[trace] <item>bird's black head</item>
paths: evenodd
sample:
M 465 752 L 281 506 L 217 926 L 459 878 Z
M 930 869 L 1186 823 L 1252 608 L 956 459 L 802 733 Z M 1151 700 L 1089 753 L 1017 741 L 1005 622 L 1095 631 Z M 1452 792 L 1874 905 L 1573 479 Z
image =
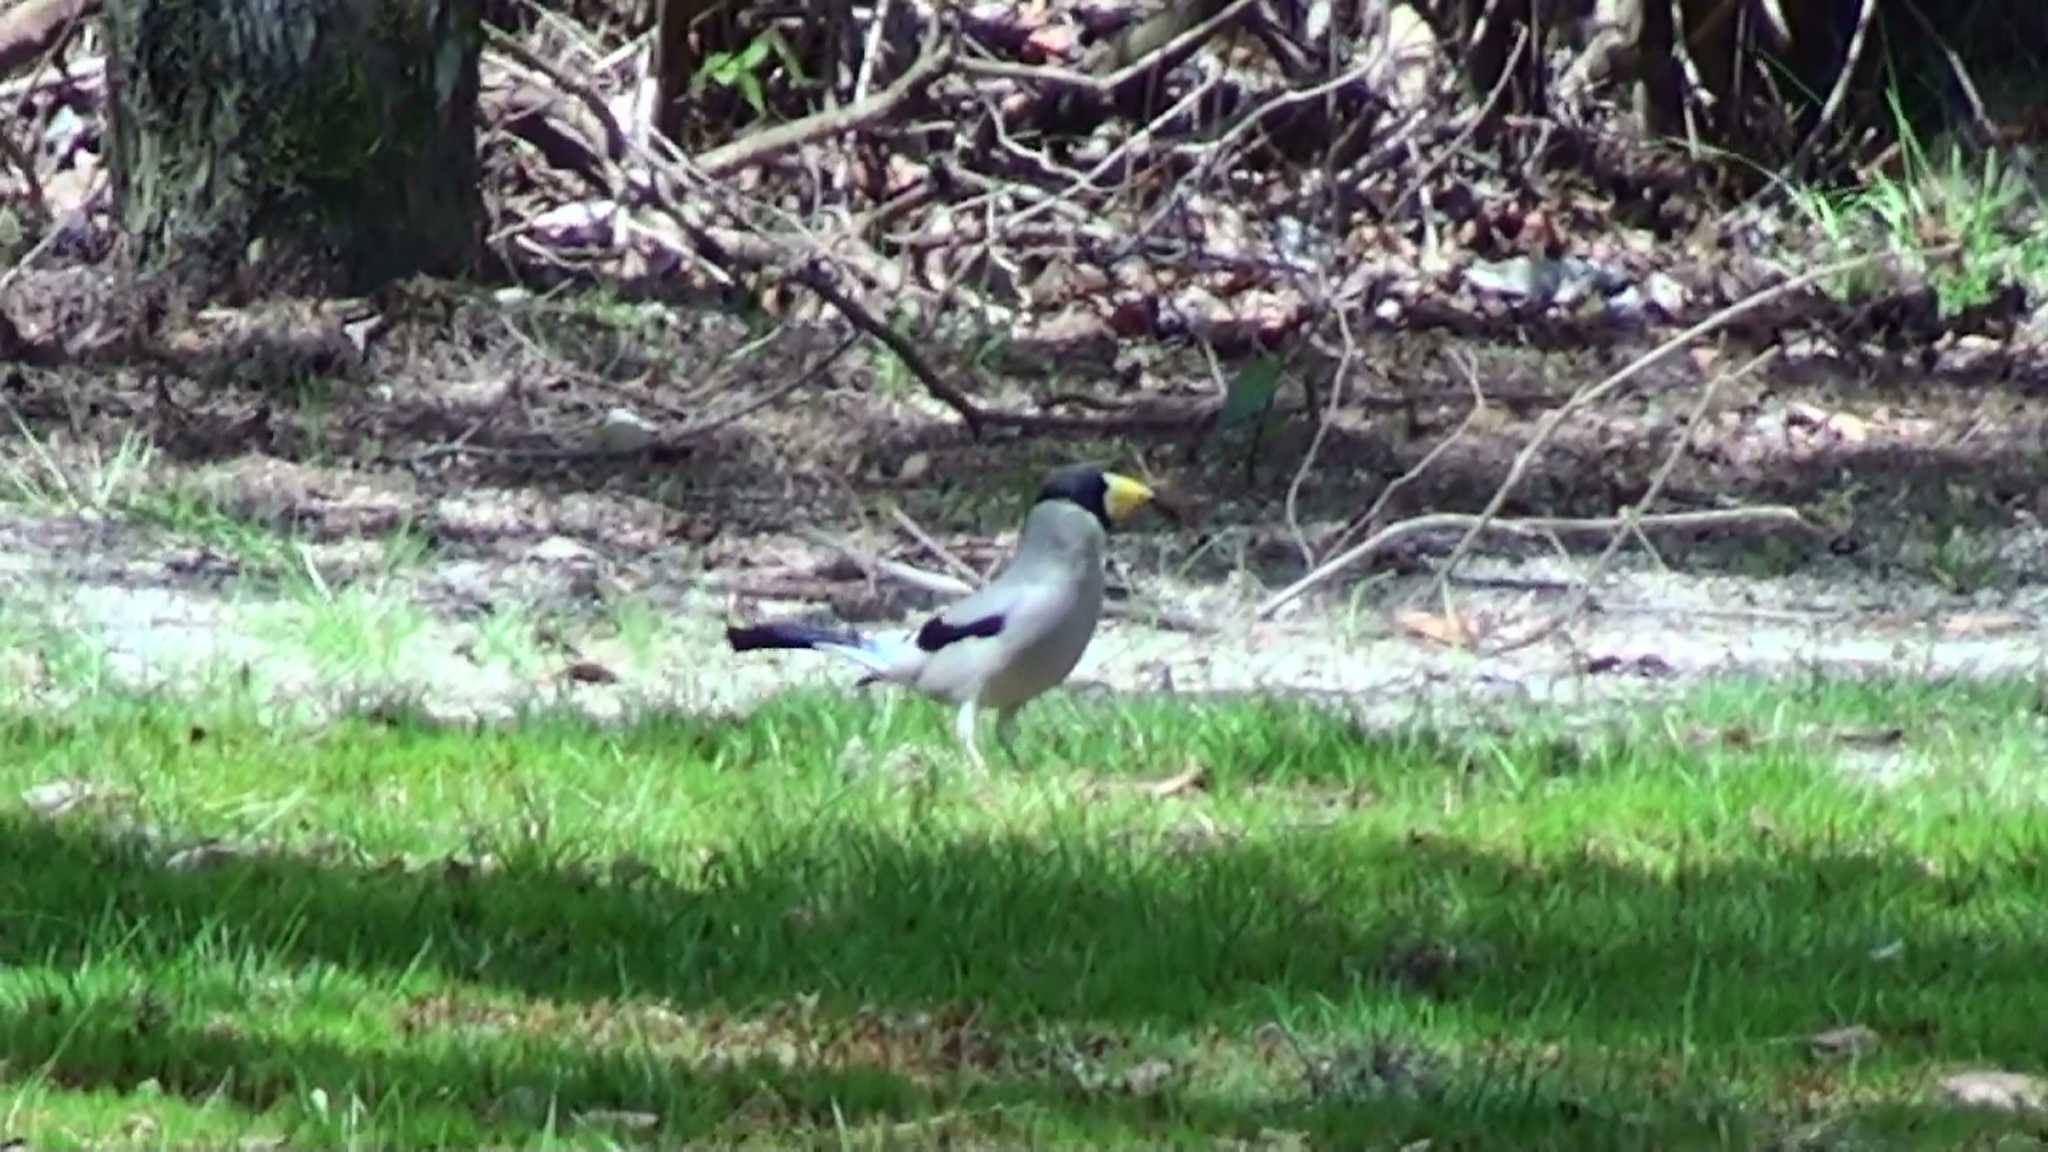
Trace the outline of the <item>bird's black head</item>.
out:
M 1037 502 L 1068 501 L 1094 515 L 1106 531 L 1125 520 L 1156 497 L 1153 491 L 1141 482 L 1121 475 L 1086 466 L 1072 466 L 1055 471 L 1047 477 L 1038 494 Z

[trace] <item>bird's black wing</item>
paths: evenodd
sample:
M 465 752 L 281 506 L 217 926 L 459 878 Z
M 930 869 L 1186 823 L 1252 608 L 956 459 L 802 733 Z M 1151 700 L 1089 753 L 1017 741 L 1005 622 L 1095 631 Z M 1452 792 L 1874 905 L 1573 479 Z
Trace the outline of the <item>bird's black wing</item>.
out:
M 935 652 L 958 641 L 973 638 L 993 638 L 1001 632 L 1005 617 L 999 613 L 986 615 L 958 623 L 947 620 L 943 613 L 929 618 L 916 634 L 917 647 L 926 652 Z

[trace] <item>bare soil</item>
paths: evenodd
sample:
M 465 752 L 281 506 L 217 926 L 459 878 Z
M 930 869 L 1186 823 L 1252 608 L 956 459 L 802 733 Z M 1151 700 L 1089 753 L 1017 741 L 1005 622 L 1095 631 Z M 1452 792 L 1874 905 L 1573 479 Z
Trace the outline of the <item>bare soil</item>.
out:
M 1250 605 L 1328 553 L 1342 526 L 1467 419 L 1473 390 L 1432 337 L 1388 338 L 1366 349 L 1333 401 L 1326 367 L 1298 360 L 1262 424 L 1218 430 L 1204 417 L 1229 389 L 1198 350 L 1121 354 L 1100 367 L 1038 366 L 1008 348 L 1002 375 L 981 372 L 968 351 L 931 353 L 985 405 L 1064 427 L 995 428 L 978 441 L 907 375 L 865 345 L 793 388 L 839 341 L 813 327 L 612 301 L 543 302 L 421 289 L 354 313 L 337 304 L 194 316 L 167 352 L 0 368 L 0 397 L 23 430 L 5 449 L 5 614 L 33 652 L 85 641 L 121 681 L 188 684 L 197 669 L 238 669 L 296 695 L 403 695 L 439 712 L 483 714 L 562 697 L 603 712 L 640 704 L 735 705 L 797 680 L 846 678 L 808 655 L 738 659 L 722 649 L 720 626 L 733 613 L 827 612 L 862 623 L 901 621 L 936 601 L 868 574 L 819 539 L 818 530 L 911 565 L 945 567 L 886 515 L 892 504 L 977 569 L 997 562 L 1038 473 L 1055 462 L 1088 457 L 1151 476 L 1185 518 L 1142 525 L 1117 543 L 1117 576 L 1142 607 L 1104 627 L 1081 678 L 1123 690 L 1320 692 L 1391 711 L 1476 698 L 1559 700 L 1669 687 L 1715 671 L 1834 667 L 2025 672 L 2039 662 L 2044 609 L 2043 403 L 2023 385 L 1809 353 L 1724 388 L 1680 451 L 1657 511 L 1787 502 L 1818 529 L 1654 535 L 1626 549 L 1581 620 L 1544 644 L 1485 660 L 1444 642 L 1446 620 L 1491 635 L 1534 623 L 1570 600 L 1605 535 L 1488 547 L 1453 581 L 1449 606 L 1430 591 L 1450 536 L 1417 540 L 1256 625 Z M 1739 356 L 1671 359 L 1620 396 L 1565 424 L 1504 508 L 1504 515 L 1603 516 L 1639 499 L 1675 445 L 1705 379 Z M 1467 344 L 1487 406 L 1380 518 L 1481 508 L 1545 412 L 1640 349 L 1546 352 Z M 33 274 L 1 305 L 46 332 L 106 311 L 88 273 Z M 605 451 L 605 419 L 623 409 L 652 448 Z M 25 685 L 52 691 L 61 678 L 49 655 L 19 660 Z M 145 437 L 154 454 L 132 475 L 116 467 L 123 435 Z M 525 650 L 485 652 L 516 616 Z M 1312 409 L 1333 414 L 1311 463 Z

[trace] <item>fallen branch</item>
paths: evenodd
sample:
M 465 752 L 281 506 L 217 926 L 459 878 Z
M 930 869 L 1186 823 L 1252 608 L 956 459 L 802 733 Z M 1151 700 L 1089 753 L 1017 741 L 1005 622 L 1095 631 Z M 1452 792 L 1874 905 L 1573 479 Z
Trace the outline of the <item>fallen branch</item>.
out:
M 1369 508 L 1347 524 L 1330 547 L 1343 548 L 1358 531 L 1376 521 L 1394 495 L 1425 473 L 1453 446 L 1464 438 L 1473 424 L 1486 410 L 1487 399 L 1480 386 L 1476 372 L 1472 371 L 1469 355 L 1461 355 L 1458 359 L 1473 393 L 1473 405 L 1455 428 L 1437 443 L 1416 463 L 1384 487 Z
M 839 290 L 822 261 L 810 261 L 788 279 L 816 294 L 835 309 L 853 326 L 878 340 L 893 352 L 932 395 L 959 413 L 973 438 L 980 439 L 985 413 L 964 394 L 941 377 L 913 342 L 875 316 L 866 307 Z
M 68 93 L 91 96 L 103 91 L 105 84 L 105 61 L 103 56 L 82 56 L 67 62 L 59 75 L 50 75 L 47 68 L 40 68 L 26 75 L 0 83 L 0 104 L 10 103 L 49 89 L 62 88 Z
M 1612 534 L 1607 545 L 1579 585 L 1572 599 L 1566 607 L 1535 628 L 1486 651 L 1485 655 L 1499 655 L 1531 646 L 1566 627 L 1583 611 L 1595 588 L 1625 539 L 1638 534 L 1642 510 L 1653 506 L 1705 417 L 1713 399 L 1723 384 L 1746 376 L 1778 357 L 1783 350 L 1774 346 L 1758 354 L 1731 373 L 1714 375 L 1708 382 L 1641 499 L 1622 513 L 1623 525 Z
M 1572 532 L 1611 531 L 1630 524 L 1629 517 L 1497 519 L 1480 515 L 1446 513 L 1425 515 L 1397 522 L 1329 561 L 1259 604 L 1253 616 L 1263 620 L 1319 585 L 1366 558 L 1405 539 L 1435 531 L 1463 529 L 1469 534 L 1490 533 L 1537 538 Z M 1795 508 L 1777 505 L 1649 515 L 1633 518 L 1633 526 L 1642 529 L 1689 530 L 1766 525 L 1787 525 L 1818 532 Z
M 977 585 L 983 582 L 983 576 L 927 532 L 911 517 L 899 507 L 891 503 L 887 510 L 897 526 L 944 564 L 970 583 Z
M 0 75 L 7 75 L 23 65 L 42 57 L 62 41 L 80 22 L 97 14 L 100 7 L 99 0 L 25 0 L 0 11 Z
M 1126 85 L 1159 71 L 1170 70 L 1194 54 L 1209 40 L 1254 4 L 1257 0 L 1233 0 L 1211 17 L 1106 77 L 1099 77 L 1055 66 L 1023 65 L 1000 61 L 962 57 L 959 63 L 961 70 L 973 75 L 1018 80 L 1077 91 L 1098 99 L 1109 99 Z
M 857 342 L 857 337 L 849 336 L 809 369 L 725 412 L 685 426 L 673 433 L 635 445 L 598 444 L 578 447 L 506 447 L 468 444 L 468 440 L 481 426 L 476 426 L 455 441 L 423 448 L 406 459 L 411 464 L 447 455 L 470 454 L 492 458 L 555 461 L 585 461 L 634 457 L 677 450 L 700 438 L 776 402 L 816 380 Z
M 935 20 L 920 58 L 890 86 L 871 98 L 766 129 L 708 151 L 694 160 L 693 167 L 711 180 L 760 164 L 784 152 L 818 140 L 854 132 L 887 117 L 896 107 L 920 92 L 952 64 L 954 51 L 951 45 L 937 45 L 939 22 Z
M 1505 478 L 1439 572 L 1439 584 L 1452 573 L 1502 507 L 1538 455 L 1568 416 L 1612 393 L 1623 384 L 1705 334 L 1716 330 L 1741 316 L 1826 279 L 1896 258 L 1889 252 L 1877 252 L 1821 266 L 1724 307 L 1677 334 L 1599 382 L 1580 389 L 1562 405 L 1546 414 L 1523 449 L 1516 455 Z M 1951 254 L 1958 246 L 1951 244 L 1926 251 L 1922 258 L 1930 260 Z
M 935 595 L 955 598 L 969 594 L 975 587 L 956 578 L 878 556 L 855 547 L 850 541 L 816 529 L 802 528 L 799 533 L 807 540 L 835 551 L 869 574 L 870 578 L 887 577 Z
M 1862 0 L 1859 16 L 1853 31 L 1843 62 L 1817 119 L 1796 150 L 1787 168 L 1795 179 L 1804 177 L 1811 159 L 1822 142 L 1831 131 L 1844 103 L 1861 60 L 1863 50 L 1876 8 L 1876 0 Z
M 487 27 L 488 43 L 506 57 L 528 70 L 548 80 L 586 107 L 605 133 L 606 159 L 613 161 L 621 159 L 628 151 L 630 138 L 612 111 L 607 101 L 588 86 L 567 75 L 564 71 L 532 52 L 512 36 L 494 27 Z

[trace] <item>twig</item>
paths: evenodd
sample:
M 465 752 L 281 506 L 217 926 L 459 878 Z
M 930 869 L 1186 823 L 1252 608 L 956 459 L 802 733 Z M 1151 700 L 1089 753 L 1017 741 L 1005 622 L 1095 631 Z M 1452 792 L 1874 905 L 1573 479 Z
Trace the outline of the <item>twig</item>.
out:
M 920 58 L 896 81 L 874 97 L 843 107 L 822 112 L 763 130 L 711 150 L 696 159 L 695 167 L 712 180 L 761 163 L 776 155 L 814 141 L 855 131 L 886 117 L 897 106 L 918 93 L 951 65 L 955 53 L 951 45 L 938 45 L 940 21 L 934 20 Z
M 16 142 L 10 133 L 0 130 L 0 155 L 16 168 L 22 178 L 30 218 L 37 227 L 47 227 L 51 224 L 50 215 L 41 181 L 36 172 L 34 158 Z
M 952 597 L 963 596 L 973 591 L 974 587 L 953 577 L 871 554 L 856 547 L 849 540 L 812 528 L 803 528 L 798 531 L 805 539 L 836 551 L 874 577 L 885 576 L 933 594 Z
M 50 220 L 44 233 L 31 248 L 4 272 L 0 272 L 0 291 L 3 291 L 30 267 L 32 263 L 51 247 L 64 232 L 63 221 Z M 86 194 L 80 201 L 82 207 L 73 211 L 82 217 L 87 209 L 82 205 L 89 205 L 104 184 L 105 176 L 104 171 L 94 176 Z
M 1505 67 L 1483 104 L 1472 113 L 1457 135 L 1447 144 L 1437 149 L 1434 157 L 1409 181 L 1408 186 L 1393 202 L 1386 214 L 1389 218 L 1398 216 L 1408 199 L 1422 189 L 1440 167 L 1461 153 L 1466 142 L 1490 117 L 1515 74 L 1515 68 Z M 1520 58 L 1529 34 L 1528 26 L 1524 25 L 1518 28 L 1516 43 L 1508 57 L 1511 62 Z M 1490 18 L 1493 5 L 1489 2 L 1488 13 Z
M 1379 66 L 1380 58 L 1375 58 L 1331 80 L 1302 89 L 1287 91 L 1244 113 L 1241 118 L 1213 141 L 1200 146 L 1201 160 L 1187 177 L 1177 182 L 1175 187 L 1133 232 L 1133 238 L 1151 235 L 1183 200 L 1181 190 L 1210 173 L 1231 155 L 1239 137 L 1260 126 L 1271 116 L 1293 106 L 1326 97 L 1357 82 Z
M 1861 10 L 1840 70 L 1817 119 L 1796 151 L 1787 169 L 1796 175 L 1804 174 L 1815 150 L 1831 128 L 1844 104 L 1861 56 L 1876 7 L 1876 0 L 1862 0 Z
M 856 77 L 853 98 L 856 105 L 866 99 L 870 87 L 877 58 L 880 54 L 882 37 L 887 23 L 892 0 L 877 0 L 872 10 L 870 27 L 863 47 L 862 58 Z
M 1340 407 L 1345 377 L 1358 349 L 1346 317 L 1345 309 L 1340 307 L 1335 310 L 1335 318 L 1344 344 L 1331 382 L 1329 398 L 1306 451 L 1289 484 L 1284 501 L 1284 515 L 1289 531 L 1306 566 L 1312 567 L 1317 559 L 1314 550 L 1309 544 L 1298 520 L 1298 498 L 1300 490 L 1317 459 L 1324 441 Z
M 1722 384 L 1747 376 L 1782 354 L 1780 347 L 1771 347 L 1757 354 L 1732 373 L 1713 375 L 1704 387 L 1687 420 L 1641 499 L 1622 511 L 1623 526 L 1614 533 L 1564 609 L 1529 631 L 1486 651 L 1485 655 L 1499 655 L 1531 646 L 1564 628 L 1583 611 L 1605 571 L 1626 538 L 1640 538 L 1641 513 L 1654 505 L 1670 475 L 1687 448 Z
M 1606 378 L 1574 393 L 1565 403 L 1543 416 L 1529 442 L 1515 457 L 1507 474 L 1478 519 L 1439 571 L 1439 583 L 1457 567 L 1486 526 L 1497 515 L 1534 460 L 1567 417 L 1613 392 L 1620 386 L 1704 334 L 1718 329 L 1736 318 L 1818 282 L 1894 258 L 1890 252 L 1875 252 L 1818 267 L 1730 304 L 1675 335 Z M 1951 243 L 1928 251 L 1922 259 L 1949 255 L 1957 246 Z
M 31 54 L 39 57 L 28 79 L 32 90 L 55 63 L 63 73 L 59 58 L 82 21 L 99 13 L 99 0 L 29 0 L 0 14 L 0 76 L 16 68 Z M 33 145 L 47 125 L 47 113 L 30 124 L 30 148 L 22 149 L 8 132 L 0 132 L 9 161 L 17 166 L 25 186 L 31 214 L 37 225 L 55 230 L 55 222 L 49 210 L 43 185 L 35 169 Z
M 915 344 L 876 317 L 868 309 L 839 290 L 822 261 L 810 261 L 788 279 L 813 291 L 858 329 L 880 341 L 898 356 L 929 393 L 959 413 L 973 438 L 980 439 L 985 413 L 965 395 L 939 375 Z
M 768 406 L 813 382 L 856 343 L 859 337 L 850 335 L 817 363 L 791 379 L 740 404 L 732 410 L 688 425 L 669 435 L 642 444 L 623 447 L 604 445 L 577 447 L 542 447 L 526 448 L 471 445 L 466 442 L 479 428 L 473 427 L 454 442 L 430 446 L 411 454 L 407 462 L 415 463 L 445 455 L 470 454 L 492 458 L 561 461 L 575 461 L 633 457 L 675 449 Z
M 1394 495 L 1424 474 L 1454 445 L 1464 438 L 1472 425 L 1486 409 L 1487 401 L 1469 355 L 1459 354 L 1459 365 L 1465 370 L 1468 384 L 1472 392 L 1473 404 L 1458 425 L 1426 453 L 1423 458 L 1384 487 L 1366 511 L 1352 520 L 1331 547 L 1343 548 L 1359 530 L 1375 522 Z
M 928 533 L 912 518 L 894 503 L 888 505 L 887 511 L 896 525 L 934 556 L 973 585 L 980 585 L 984 577 Z
M 1976 86 L 1958 53 L 1939 33 L 1937 28 L 1913 0 L 1904 0 L 1904 6 L 1921 28 L 1941 49 L 1956 80 L 1971 108 L 1972 117 L 1979 130 L 1988 137 L 1995 132 L 1995 127 Z
M 606 132 L 607 158 L 614 161 L 626 154 L 629 148 L 629 138 L 605 99 L 585 84 L 579 82 L 532 52 L 510 35 L 494 27 L 487 27 L 487 37 L 492 46 L 514 61 L 549 80 L 587 107 Z
M 1251 6 L 1257 0 L 1233 0 L 1211 17 L 1108 76 L 1098 77 L 1055 66 L 1022 65 L 1001 61 L 964 57 L 960 61 L 961 70 L 971 75 L 1020 80 L 1075 90 L 1100 98 L 1111 96 L 1125 84 L 1156 69 L 1170 69 L 1175 67 Z
M 1686 31 L 1687 21 L 1682 0 L 1668 0 L 1673 32 L 1669 51 L 1678 65 L 1685 83 L 1680 103 L 1688 157 L 1697 160 L 1701 157 L 1700 125 L 1695 113 L 1696 105 L 1702 113 L 1713 113 L 1715 97 L 1703 80 L 1689 46 L 1690 41 Z M 1724 3 L 1709 20 L 1711 24 L 1736 6 Z
M 1469 514 L 1437 513 L 1396 522 L 1324 564 L 1258 605 L 1253 616 L 1263 620 L 1330 578 L 1367 557 L 1409 537 L 1440 530 L 1465 529 L 1468 535 L 1487 532 L 1541 539 L 1558 533 L 1614 530 L 1626 524 L 1627 517 L 1498 519 Z M 1646 515 L 1634 519 L 1639 527 L 1679 530 L 1692 530 L 1773 523 L 1794 525 L 1813 530 L 1813 526 L 1795 508 L 1773 505 L 1743 508 Z
M 1193 108 L 1216 87 L 1219 81 L 1212 77 L 1195 86 L 1184 96 L 1119 143 L 1084 173 L 1062 168 L 1060 173 L 1070 178 L 1069 185 L 1048 198 L 1021 209 L 1004 220 L 1001 231 L 1005 234 L 1027 223 L 1058 205 L 1066 203 L 1086 189 L 1092 189 L 1098 179 L 1124 160 L 1126 153 L 1150 141 L 1160 128 L 1175 121 L 1185 109 Z M 999 115 L 993 119 L 1002 140 L 1008 144 L 1008 137 Z M 1020 146 L 1010 144 L 1012 148 L 1024 151 Z

